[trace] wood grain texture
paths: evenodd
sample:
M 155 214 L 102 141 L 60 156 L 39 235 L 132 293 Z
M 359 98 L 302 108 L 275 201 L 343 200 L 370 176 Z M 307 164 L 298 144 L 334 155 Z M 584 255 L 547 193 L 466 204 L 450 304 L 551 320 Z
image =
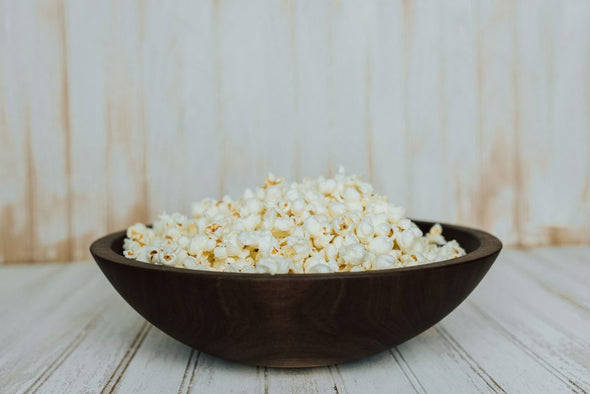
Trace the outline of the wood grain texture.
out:
M 440 323 L 413 339 L 387 351 L 359 361 L 321 368 L 292 370 L 249 367 L 224 361 L 182 345 L 147 323 L 128 306 L 101 275 L 93 263 L 0 266 L 0 341 L 3 351 L 0 355 L 0 385 L 6 392 L 126 392 L 139 391 L 147 393 L 251 392 L 263 393 L 306 392 L 312 393 L 423 392 L 461 393 L 480 392 L 590 392 L 590 341 L 586 333 L 590 331 L 589 295 L 580 274 L 588 271 L 589 247 L 531 249 L 527 251 L 505 250 L 484 280 L 462 305 Z
M 298 0 L 263 2 L 173 0 L 165 6 L 149 1 L 90 3 L 68 0 L 0 0 L 0 217 L 0 262 L 88 260 L 87 245 L 95 238 L 138 221 L 150 222 L 161 211 L 188 211 L 191 200 L 237 193 L 261 182 L 269 170 L 292 180 L 333 173 L 339 165 L 363 175 L 393 202 L 406 206 L 412 217 L 474 225 L 497 235 L 507 244 L 526 246 L 590 243 L 590 24 L 590 5 L 583 1 L 540 0 L 532 10 L 527 1 L 452 1 L 434 6 L 417 1 L 366 1 L 361 6 L 350 0 L 336 0 L 313 4 Z

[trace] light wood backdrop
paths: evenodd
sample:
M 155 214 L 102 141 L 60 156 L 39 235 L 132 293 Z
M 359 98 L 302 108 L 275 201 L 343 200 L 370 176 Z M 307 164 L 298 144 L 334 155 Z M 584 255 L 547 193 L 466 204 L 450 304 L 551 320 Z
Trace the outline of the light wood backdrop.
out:
M 188 211 L 191 200 L 237 192 L 262 181 L 268 171 L 294 179 L 334 172 L 339 164 L 364 175 L 392 200 L 407 207 L 411 216 L 482 227 L 497 234 L 505 243 L 522 245 L 590 242 L 590 2 L 582 0 L 432 1 L 153 1 L 0 0 L 0 210 L 0 261 L 35 261 L 88 259 L 87 245 L 96 237 L 138 221 L 150 221 L 159 211 Z

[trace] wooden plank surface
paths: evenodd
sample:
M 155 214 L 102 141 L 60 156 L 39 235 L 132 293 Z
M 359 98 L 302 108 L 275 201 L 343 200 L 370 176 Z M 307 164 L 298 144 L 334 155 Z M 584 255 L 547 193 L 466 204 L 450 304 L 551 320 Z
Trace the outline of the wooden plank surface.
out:
M 185 346 L 164 334 L 136 314 L 116 293 L 93 263 L 0 266 L 0 385 L 2 392 L 15 393 L 28 392 L 51 393 L 74 392 L 213 393 L 274 393 L 297 392 L 322 393 L 436 392 L 453 393 L 488 392 L 570 392 L 585 393 L 590 391 L 590 295 L 585 277 L 590 273 L 590 247 L 569 247 L 520 250 L 504 250 L 491 270 L 471 296 L 444 320 L 417 337 L 388 351 L 356 362 L 311 369 L 281 369 L 249 367 L 221 360 Z
M 246 187 L 260 184 L 269 170 L 292 180 L 333 173 L 340 164 L 369 180 L 393 202 L 406 206 L 411 217 L 473 225 L 495 233 L 507 244 L 549 245 L 590 243 L 590 87 L 590 3 L 583 1 L 538 0 L 533 10 L 526 0 L 440 2 L 436 6 L 418 1 L 336 0 L 315 4 L 295 0 L 243 2 L 228 0 L 152 2 L 82 2 L 70 0 L 0 0 L 0 223 L 0 261 L 13 262 L 86 260 L 88 244 L 100 235 L 125 227 L 136 221 L 152 221 L 160 211 L 188 211 L 191 200 L 239 193 Z

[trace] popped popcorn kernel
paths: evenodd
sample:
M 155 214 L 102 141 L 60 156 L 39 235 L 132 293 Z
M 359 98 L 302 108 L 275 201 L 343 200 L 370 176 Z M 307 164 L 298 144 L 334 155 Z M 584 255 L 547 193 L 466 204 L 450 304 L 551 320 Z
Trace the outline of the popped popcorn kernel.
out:
M 425 235 L 405 214 L 405 208 L 388 203 L 386 197 L 375 193 L 373 186 L 363 181 L 357 175 L 347 175 L 341 167 L 333 178 L 304 179 L 300 182 L 287 183 L 284 178 L 269 174 L 262 186 L 246 190 L 238 200 L 224 195 L 221 200 L 207 198 L 192 204 L 190 217 L 177 213 L 160 215 L 151 228 L 139 222 L 128 227 L 123 247 L 125 257 L 150 264 L 165 265 L 188 269 L 236 273 L 301 274 L 351 272 L 391 269 L 440 261 L 465 255 L 465 250 L 454 240 L 446 242 L 441 224 L 436 223 Z

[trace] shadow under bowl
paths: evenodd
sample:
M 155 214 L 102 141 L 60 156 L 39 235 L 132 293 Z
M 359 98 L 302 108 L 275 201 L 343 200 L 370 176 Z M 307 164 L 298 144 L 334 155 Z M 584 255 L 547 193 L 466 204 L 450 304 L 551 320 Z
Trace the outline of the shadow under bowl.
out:
M 410 339 L 437 323 L 461 303 L 483 278 L 503 247 L 500 240 L 484 231 L 442 223 L 445 239 L 456 239 L 467 252 L 464 256 L 450 260 L 396 269 L 351 273 L 313 274 L 247 274 L 199 271 L 150 264 L 127 259 L 122 254 L 125 230 L 97 239 L 89 249 L 103 273 L 123 298 L 148 321 L 172 337 L 198 350 L 224 359 L 251 365 L 275 367 L 305 367 L 322 366 L 354 360 L 378 353 Z M 414 221 L 424 231 L 428 231 L 433 222 Z

